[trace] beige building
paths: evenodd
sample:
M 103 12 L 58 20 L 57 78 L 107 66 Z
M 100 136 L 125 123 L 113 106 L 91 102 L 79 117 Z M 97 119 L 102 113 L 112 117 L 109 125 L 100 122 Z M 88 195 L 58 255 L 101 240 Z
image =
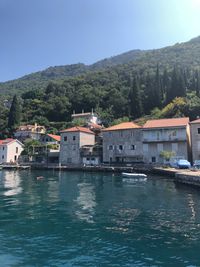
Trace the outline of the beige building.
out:
M 133 122 L 125 122 L 108 128 L 103 130 L 103 163 L 130 163 L 139 162 L 143 161 L 142 148 L 142 128 Z
M 191 140 L 192 157 L 192 162 L 194 163 L 195 160 L 200 160 L 200 119 L 197 119 L 197 120 L 190 122 L 190 126 Z
M 10 138 L 4 140 L 0 140 L 0 164 L 5 163 L 15 163 L 17 162 L 20 155 L 23 150 L 23 144 L 17 140 L 15 139 L 8 139 Z
M 161 163 L 165 160 L 160 156 L 162 151 L 168 151 L 174 153 L 174 157 L 179 158 L 190 159 L 190 137 L 189 122 L 189 118 L 176 118 L 172 119 L 167 119 L 151 120 L 147 121 L 143 127 L 143 149 L 144 159 L 145 163 Z
M 25 141 L 23 140 L 29 139 L 40 140 L 42 134 L 45 134 L 46 130 L 44 126 L 41 126 L 36 123 L 33 125 L 21 125 L 17 130 L 14 135 L 16 139 L 20 140 L 21 141 Z
M 80 127 L 76 126 L 78 127 L 73 127 L 69 129 L 64 130 L 61 132 L 60 153 L 60 157 L 59 161 L 61 165 L 76 164 L 78 165 L 83 163 L 82 162 L 81 155 L 80 151 L 82 147 L 88 145 L 92 145 L 92 147 L 95 143 L 95 135 L 92 131 L 87 128 L 83 127 Z

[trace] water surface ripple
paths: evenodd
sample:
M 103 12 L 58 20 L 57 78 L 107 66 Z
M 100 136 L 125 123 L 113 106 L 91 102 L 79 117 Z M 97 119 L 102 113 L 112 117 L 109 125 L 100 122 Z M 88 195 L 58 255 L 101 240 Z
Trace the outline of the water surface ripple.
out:
M 48 266 L 107 267 L 172 266 L 176 267 L 183 266 L 189 267 L 200 266 L 200 194 L 198 190 L 189 187 L 177 186 L 172 181 L 155 177 L 150 178 L 146 183 L 140 183 L 122 180 L 120 175 L 75 172 L 31 171 L 22 171 L 18 172 L 0 171 L 0 266 L 26 267 L 37 266 Z M 36 177 L 42 175 L 45 178 L 37 181 Z

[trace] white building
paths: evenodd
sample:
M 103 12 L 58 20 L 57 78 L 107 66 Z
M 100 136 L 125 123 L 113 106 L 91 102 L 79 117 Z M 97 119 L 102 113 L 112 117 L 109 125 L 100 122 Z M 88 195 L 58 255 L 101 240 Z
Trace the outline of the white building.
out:
M 17 162 L 20 155 L 23 150 L 23 144 L 19 141 L 16 139 L 8 139 L 10 138 L 4 140 L 0 140 L 0 164 L 5 163 L 15 163 Z

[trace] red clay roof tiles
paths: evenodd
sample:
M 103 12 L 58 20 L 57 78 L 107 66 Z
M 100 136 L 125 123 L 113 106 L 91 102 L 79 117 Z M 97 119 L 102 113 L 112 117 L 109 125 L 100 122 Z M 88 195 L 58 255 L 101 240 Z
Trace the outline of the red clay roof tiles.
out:
M 124 122 L 122 123 L 121 123 L 117 125 L 115 125 L 103 130 L 104 131 L 110 131 L 123 130 L 132 129 L 136 129 L 141 128 L 141 127 L 133 122 Z
M 187 117 L 183 117 L 185 118 L 178 118 L 166 119 L 150 120 L 146 122 L 143 126 L 143 128 L 160 128 L 171 127 L 175 127 L 186 126 L 189 122 L 189 118 Z

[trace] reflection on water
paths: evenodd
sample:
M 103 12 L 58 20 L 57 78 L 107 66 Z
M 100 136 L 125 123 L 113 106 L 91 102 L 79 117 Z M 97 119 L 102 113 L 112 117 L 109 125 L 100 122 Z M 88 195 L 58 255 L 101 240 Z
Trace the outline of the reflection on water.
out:
M 77 185 L 79 190 L 79 195 L 76 200 L 77 203 L 79 207 L 76 211 L 75 213 L 80 220 L 84 220 L 90 223 L 94 223 L 93 218 L 95 212 L 95 208 L 96 204 L 95 199 L 94 185 L 92 185 L 89 183 L 80 183 Z
M 191 210 L 191 220 L 195 220 L 196 216 L 195 205 L 195 203 L 193 199 L 192 194 L 188 194 L 188 204 Z
M 22 191 L 22 187 L 20 186 L 21 180 L 19 173 L 19 172 L 12 171 L 10 172 L 2 172 L 1 175 L 1 183 L 5 189 L 4 193 L 3 191 L 4 196 L 13 196 L 21 193 Z
M 49 171 L 13 172 L 1 171 L 0 176 L 0 266 L 13 266 L 20 267 L 29 266 L 72 267 L 76 266 L 87 267 L 95 267 L 99 266 L 110 267 L 169 266 L 200 266 L 200 257 L 198 253 L 200 249 L 200 197 L 199 192 L 187 187 L 187 189 L 178 188 L 174 183 L 168 180 L 151 178 L 145 183 L 124 183 L 122 177 L 108 174 L 95 174 L 76 172 L 53 172 Z M 44 179 L 38 181 L 35 177 L 43 175 Z

